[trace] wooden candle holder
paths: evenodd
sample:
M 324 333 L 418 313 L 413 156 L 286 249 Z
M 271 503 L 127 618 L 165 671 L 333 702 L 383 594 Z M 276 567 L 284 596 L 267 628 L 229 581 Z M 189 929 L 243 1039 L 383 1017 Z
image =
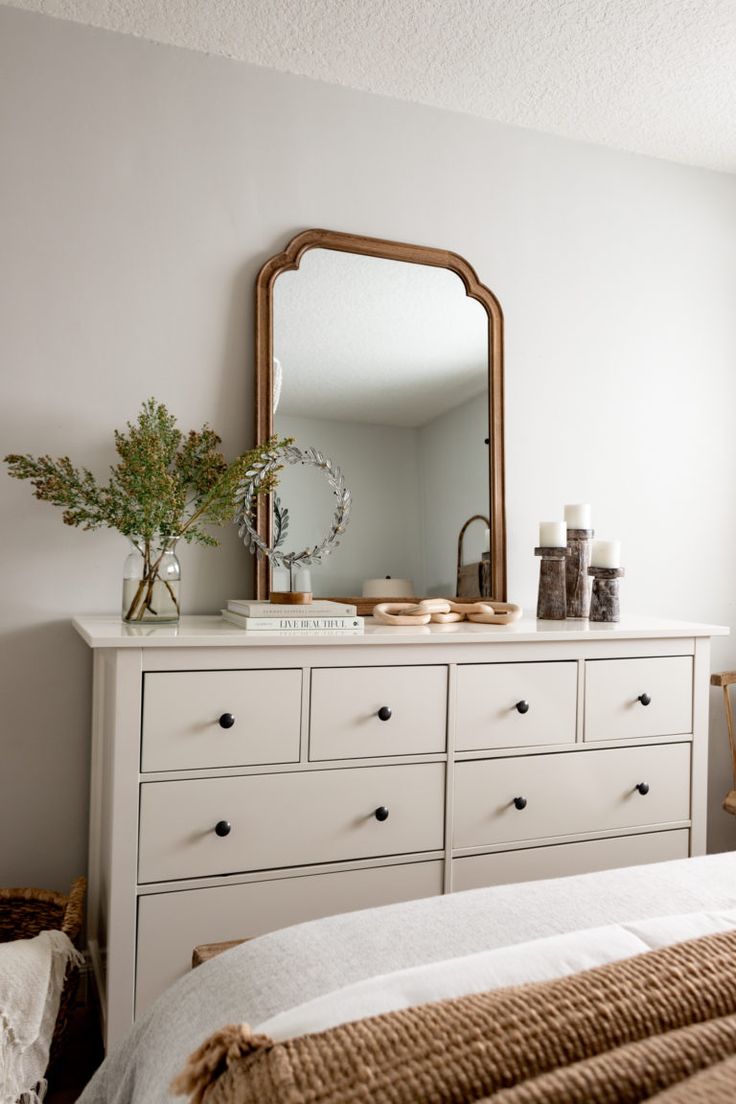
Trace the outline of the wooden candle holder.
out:
M 271 604 L 296 605 L 294 606 L 308 605 L 312 603 L 313 597 L 312 592 L 291 591 L 281 592 L 272 591 L 269 600 Z
M 590 620 L 596 622 L 618 622 L 620 618 L 620 608 L 619 579 L 624 576 L 624 568 L 605 568 L 592 566 L 588 568 L 588 573 L 593 579 L 590 613 Z
M 569 547 L 536 547 L 535 555 L 541 557 L 537 612 L 537 618 L 548 620 L 565 620 L 567 606 L 566 593 L 566 561 L 570 554 Z
M 568 528 L 567 532 L 569 556 L 566 563 L 566 594 L 568 618 L 588 618 L 590 613 L 592 585 L 592 578 L 588 575 L 594 529 L 586 529 Z

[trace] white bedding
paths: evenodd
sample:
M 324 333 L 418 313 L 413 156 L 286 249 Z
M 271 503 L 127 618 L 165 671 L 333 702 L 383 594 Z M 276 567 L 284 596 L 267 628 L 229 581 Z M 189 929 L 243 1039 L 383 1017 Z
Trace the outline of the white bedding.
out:
M 557 978 L 690 939 L 736 928 L 736 910 L 692 913 L 588 929 L 401 970 L 369 978 L 321 996 L 280 1013 L 257 1026 L 255 1030 L 279 1041 L 321 1031 L 366 1017 L 416 1005 L 498 988 Z
M 328 994 L 362 984 L 368 979 L 506 948 L 517 948 L 497 956 L 495 968 L 500 971 L 504 955 L 518 958 L 520 944 L 612 925 L 626 925 L 623 938 L 641 939 L 641 920 L 695 913 L 722 913 L 736 910 L 736 852 L 552 880 L 494 887 L 335 916 L 265 935 L 224 954 L 185 976 L 156 1002 L 138 1022 L 122 1045 L 109 1057 L 80 1099 L 80 1104 L 172 1104 L 167 1087 L 188 1056 L 209 1034 L 226 1023 L 266 1024 L 291 1009 L 313 1003 Z M 248 933 L 248 917 L 243 916 L 243 934 Z

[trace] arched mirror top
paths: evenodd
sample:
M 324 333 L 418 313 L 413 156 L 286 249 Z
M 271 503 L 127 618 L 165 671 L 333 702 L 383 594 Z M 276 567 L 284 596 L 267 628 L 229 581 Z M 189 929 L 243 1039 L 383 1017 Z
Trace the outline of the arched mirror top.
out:
M 396 597 L 395 579 L 409 579 L 414 596 L 506 597 L 503 423 L 503 319 L 499 302 L 464 258 L 451 251 L 325 230 L 307 230 L 294 237 L 283 252 L 266 261 L 256 281 L 256 402 L 258 442 L 274 435 L 294 437 L 298 446 L 320 448 L 341 467 L 353 495 L 352 519 L 338 549 L 311 576 L 316 597 L 360 597 L 365 589 L 376 593 L 375 579 L 391 578 L 386 597 Z M 283 474 L 279 494 L 289 505 L 294 540 L 312 540 L 326 510 L 323 502 L 311 503 L 311 488 L 297 469 Z M 267 540 L 271 529 L 271 502 L 258 502 L 258 530 Z M 258 561 L 257 592 L 262 599 L 272 589 L 269 564 Z M 462 541 L 459 534 L 475 514 L 490 523 L 467 526 Z

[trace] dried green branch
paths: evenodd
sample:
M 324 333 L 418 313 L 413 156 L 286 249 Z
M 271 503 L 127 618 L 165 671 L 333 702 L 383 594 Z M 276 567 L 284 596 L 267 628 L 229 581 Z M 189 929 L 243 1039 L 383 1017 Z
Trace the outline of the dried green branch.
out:
M 12 454 L 5 457 L 11 478 L 30 480 L 36 498 L 62 508 L 64 524 L 90 530 L 107 527 L 144 541 L 182 536 L 186 541 L 212 545 L 219 543 L 206 527 L 223 525 L 235 517 L 235 492 L 247 469 L 269 451 L 291 441 L 273 439 L 227 463 L 220 450 L 221 438 L 207 425 L 184 436 L 166 407 L 152 398 L 144 402 L 135 424 L 127 423 L 127 432 L 115 431 L 115 445 L 120 461 L 111 468 L 108 483 L 100 484 L 87 468 L 75 468 L 69 458 Z M 260 488 L 258 493 L 268 493 L 273 487 L 274 480 Z

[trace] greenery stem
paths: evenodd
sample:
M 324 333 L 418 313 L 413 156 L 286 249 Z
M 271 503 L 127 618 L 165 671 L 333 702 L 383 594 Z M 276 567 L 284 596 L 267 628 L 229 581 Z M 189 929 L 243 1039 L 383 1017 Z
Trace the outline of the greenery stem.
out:
M 153 589 L 159 576 L 161 562 L 164 556 L 169 549 L 166 541 L 162 542 L 162 547 L 157 559 L 152 563 L 151 542 L 147 539 L 144 543 L 143 558 L 143 576 L 137 588 L 136 593 L 125 615 L 125 621 L 142 620 L 146 609 L 155 614 L 156 612 L 152 607 Z M 179 613 L 179 603 L 169 583 L 165 583 L 174 603 L 175 607 Z

